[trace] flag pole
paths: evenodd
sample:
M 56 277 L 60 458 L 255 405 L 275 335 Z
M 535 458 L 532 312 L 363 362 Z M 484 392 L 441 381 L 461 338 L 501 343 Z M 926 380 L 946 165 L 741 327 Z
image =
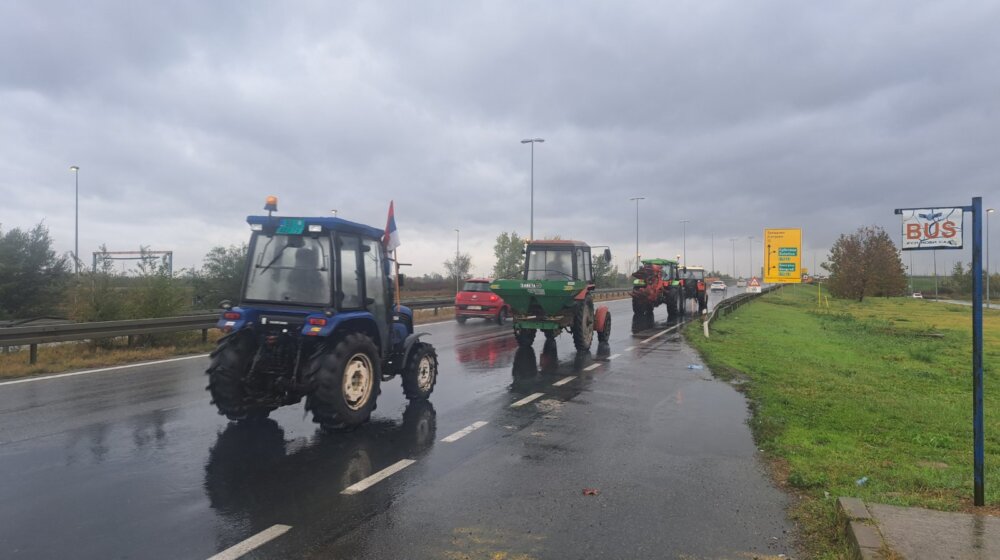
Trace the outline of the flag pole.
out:
M 400 303 L 400 296 L 399 273 L 399 264 L 397 255 L 397 251 L 395 248 L 393 251 L 393 258 L 395 269 L 395 298 L 396 312 L 399 313 Z

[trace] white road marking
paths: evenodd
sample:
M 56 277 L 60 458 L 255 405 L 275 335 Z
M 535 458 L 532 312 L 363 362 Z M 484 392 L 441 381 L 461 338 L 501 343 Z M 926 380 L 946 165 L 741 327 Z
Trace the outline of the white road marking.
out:
M 576 376 L 569 376 L 551 384 L 554 386 L 561 386 L 566 384 L 576 378 Z
M 585 368 L 584 367 L 584 371 L 590 371 L 600 367 L 601 364 L 599 363 L 595 363 L 591 365 Z
M 631 346 L 626 348 L 625 347 L 624 351 L 627 352 L 632 350 L 636 348 L 635 346 Z
M 677 326 L 673 326 L 662 331 L 646 339 L 641 341 L 640 343 L 645 343 L 650 341 L 677 328 Z
M 544 393 L 535 393 L 528 396 L 510 405 L 510 407 L 519 407 L 529 403 L 539 398 L 540 397 L 544 396 Z
M 403 459 L 392 465 L 344 489 L 340 494 L 351 495 L 359 493 L 390 476 L 415 463 L 416 461 L 408 459 Z
M 621 354 L 613 354 L 607 358 L 608 360 L 609 361 L 621 356 Z
M 234 560 L 241 557 L 255 549 L 280 536 L 292 528 L 287 525 L 276 524 L 265 530 L 209 558 L 208 560 Z
M 0 386 L 48 380 L 81 375 L 126 369 L 168 363 L 206 357 L 210 354 L 197 354 L 199 355 L 186 356 L 154 361 L 149 361 L 117 366 L 66 373 L 27 378 L 4 382 L 0 382 Z
M 488 424 L 488 421 L 477 421 L 472 424 L 440 440 L 444 442 L 450 443 L 458 440 L 472 432 Z

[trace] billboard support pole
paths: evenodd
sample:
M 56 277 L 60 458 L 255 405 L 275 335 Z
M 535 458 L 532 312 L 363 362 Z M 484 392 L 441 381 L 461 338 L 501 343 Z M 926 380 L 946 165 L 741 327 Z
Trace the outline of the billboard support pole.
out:
M 982 197 L 974 197 L 972 201 L 973 227 L 973 306 L 973 375 L 974 437 L 974 506 L 984 506 L 984 440 L 983 417 L 983 313 L 982 308 L 983 298 L 982 257 Z

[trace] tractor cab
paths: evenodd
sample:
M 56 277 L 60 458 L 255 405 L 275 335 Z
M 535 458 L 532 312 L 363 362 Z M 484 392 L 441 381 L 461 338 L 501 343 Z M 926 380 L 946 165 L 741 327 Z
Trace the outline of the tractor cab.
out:
M 593 284 L 593 266 L 591 256 L 591 247 L 584 242 L 567 240 L 543 240 L 529 243 L 526 249 L 526 263 L 524 275 L 524 280 L 540 280 L 583 281 L 589 284 Z M 610 251 L 605 249 L 605 259 L 610 262 Z

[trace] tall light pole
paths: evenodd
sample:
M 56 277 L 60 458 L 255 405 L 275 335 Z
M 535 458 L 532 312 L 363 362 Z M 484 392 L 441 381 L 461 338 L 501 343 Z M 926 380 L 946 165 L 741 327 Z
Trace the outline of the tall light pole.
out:
M 711 235 L 711 264 L 712 262 L 711 270 L 714 274 L 715 270 L 714 261 L 714 231 Z
M 455 264 L 456 286 L 456 294 L 460 291 L 459 286 L 459 261 L 460 249 L 459 251 L 460 243 L 460 230 L 457 228 L 453 229 L 456 233 L 456 247 Z
M 990 308 L 991 304 L 990 291 L 990 277 L 989 254 L 989 222 L 990 214 L 994 213 L 995 209 L 989 207 L 986 211 L 986 275 L 987 297 L 987 308 Z
M 645 199 L 645 197 L 633 197 L 628 200 L 635 201 L 636 205 L 636 263 L 635 265 L 637 269 L 639 265 L 640 254 L 639 249 L 639 201 Z
M 79 275 L 79 257 L 78 234 L 79 230 L 78 226 L 79 216 L 79 186 L 78 178 L 79 166 L 74 165 L 69 168 L 74 172 L 75 178 L 75 230 L 74 253 L 74 260 L 75 274 Z
M 543 143 L 545 139 L 539 138 L 534 138 L 532 139 L 525 139 L 521 140 L 521 144 L 531 144 L 531 183 L 530 206 L 530 223 L 529 240 L 534 240 L 533 233 L 533 173 L 534 147 L 535 143 Z
M 732 276 L 735 281 L 737 278 L 736 263 L 735 252 L 735 242 L 738 240 L 735 238 L 730 238 L 732 246 Z
M 754 273 L 752 263 L 752 244 L 753 236 L 748 236 L 748 251 L 750 271 L 749 272 L 749 278 L 754 278 Z
M 686 223 L 689 223 L 690 220 L 681 220 L 680 222 L 682 225 L 682 234 L 683 264 L 685 267 L 689 264 L 686 259 Z

